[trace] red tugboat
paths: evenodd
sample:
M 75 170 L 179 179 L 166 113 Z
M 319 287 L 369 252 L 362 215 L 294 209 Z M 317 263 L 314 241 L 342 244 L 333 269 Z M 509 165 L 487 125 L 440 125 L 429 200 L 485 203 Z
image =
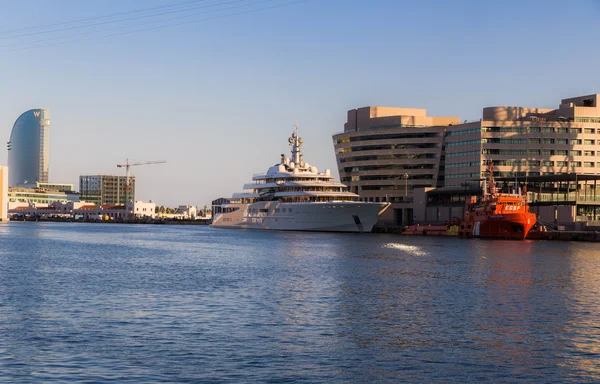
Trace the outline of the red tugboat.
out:
M 536 215 L 530 212 L 526 197 L 520 193 L 510 194 L 498 193 L 496 187 L 493 176 L 493 167 L 490 161 L 489 168 L 489 178 L 487 188 L 482 198 L 478 201 L 472 200 L 467 202 L 463 219 L 460 224 L 458 235 L 462 237 L 474 237 L 523 240 L 536 222 Z

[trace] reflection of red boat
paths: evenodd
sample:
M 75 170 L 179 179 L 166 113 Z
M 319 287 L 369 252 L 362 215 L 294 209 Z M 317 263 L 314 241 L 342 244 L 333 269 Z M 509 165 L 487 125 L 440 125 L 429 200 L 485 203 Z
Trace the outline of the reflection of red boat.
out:
M 510 239 L 524 239 L 532 227 L 536 222 L 536 215 L 530 212 L 526 197 L 521 194 L 505 194 L 497 192 L 493 176 L 493 168 L 490 163 L 489 169 L 490 175 L 486 192 L 483 197 L 478 201 L 472 200 L 467 202 L 464 217 L 459 226 L 459 236 L 468 237 L 480 237 Z

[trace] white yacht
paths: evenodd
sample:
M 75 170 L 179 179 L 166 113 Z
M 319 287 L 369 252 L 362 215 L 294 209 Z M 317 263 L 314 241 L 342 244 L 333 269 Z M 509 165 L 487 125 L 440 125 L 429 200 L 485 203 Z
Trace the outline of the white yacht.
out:
M 344 184 L 335 181 L 329 170 L 320 173 L 316 167 L 305 162 L 301 153 L 303 141 L 298 135 L 298 125 L 289 140 L 292 157 L 290 158 L 282 154 L 280 162 L 269 168 L 265 174 L 254 175 L 251 183 L 244 185 L 244 193 L 235 193 L 231 199 L 222 199 L 223 203 L 213 207 L 213 227 L 222 228 L 310 231 L 361 232 L 370 232 L 377 221 L 390 204 L 386 203 L 361 202 L 357 194 L 349 192 Z

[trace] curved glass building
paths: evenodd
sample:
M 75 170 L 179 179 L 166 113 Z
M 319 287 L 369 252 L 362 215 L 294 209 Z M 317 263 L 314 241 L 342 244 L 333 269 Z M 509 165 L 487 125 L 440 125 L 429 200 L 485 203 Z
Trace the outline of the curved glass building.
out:
M 49 137 L 50 111 L 46 109 L 34 109 L 23 113 L 15 122 L 11 133 L 10 140 L 7 144 L 8 154 L 8 165 L 10 170 L 9 177 L 9 186 L 35 186 L 36 182 L 48 183 L 49 159 Z

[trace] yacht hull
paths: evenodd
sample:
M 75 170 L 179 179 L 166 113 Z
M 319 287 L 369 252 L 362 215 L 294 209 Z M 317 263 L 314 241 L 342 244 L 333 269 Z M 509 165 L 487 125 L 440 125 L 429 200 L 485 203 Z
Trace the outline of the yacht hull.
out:
M 389 207 L 389 203 L 347 202 L 321 202 L 299 203 L 286 203 L 274 201 L 270 202 L 259 202 L 251 204 L 227 204 L 228 208 L 237 209 L 232 212 L 218 214 L 214 217 L 212 226 L 216 228 L 251 229 L 291 231 L 355 232 L 370 232 L 385 210 Z

